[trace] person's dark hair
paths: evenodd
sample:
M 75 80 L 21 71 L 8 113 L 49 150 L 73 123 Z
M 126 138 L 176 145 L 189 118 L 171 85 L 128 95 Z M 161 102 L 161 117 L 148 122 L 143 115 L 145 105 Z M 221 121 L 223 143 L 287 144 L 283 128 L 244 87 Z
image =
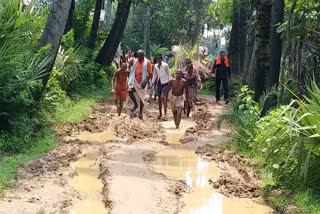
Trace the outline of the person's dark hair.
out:
M 153 60 L 153 63 L 156 64 L 157 64 L 157 60 L 156 56 Z
M 161 54 L 157 54 L 159 55 L 156 55 L 156 59 L 162 59 L 162 55 Z
M 187 64 L 192 64 L 192 60 L 189 58 L 187 58 L 185 62 Z
M 226 55 L 226 52 L 225 51 L 221 51 L 220 54 L 221 56 L 222 53 Z
M 135 52 L 134 55 L 135 58 L 137 58 L 137 52 Z

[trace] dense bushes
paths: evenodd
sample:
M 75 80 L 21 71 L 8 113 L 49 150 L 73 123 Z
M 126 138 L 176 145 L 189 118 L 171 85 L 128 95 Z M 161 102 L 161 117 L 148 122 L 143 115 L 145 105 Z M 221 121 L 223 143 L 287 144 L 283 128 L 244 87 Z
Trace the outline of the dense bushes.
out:
M 262 116 L 259 104 L 253 101 L 252 97 L 253 93 L 246 86 L 242 88 L 242 92 L 235 101 L 232 106 L 220 120 L 230 120 L 234 123 L 236 130 L 236 134 L 230 145 L 234 146 L 239 150 L 256 159 L 264 170 L 267 176 L 273 180 L 275 186 L 290 188 L 314 188 L 318 186 L 320 173 L 318 170 L 320 166 L 319 160 L 320 150 L 320 90 L 314 81 L 309 89 L 310 98 L 306 97 L 302 100 L 298 98 L 294 100 L 288 105 L 282 106 L 269 112 L 266 116 Z
M 44 69 L 48 62 L 50 45 L 38 49 L 38 42 L 45 24 L 48 13 L 48 9 L 36 9 L 33 5 L 27 6 L 23 6 L 19 0 L 0 0 L 0 113 L 0 153 L 8 153 L 24 151 L 29 148 L 33 138 L 42 125 L 47 125 L 46 121 L 48 114 L 54 114 L 57 108 L 68 100 L 76 93 L 87 87 L 93 87 L 101 86 L 106 83 L 106 72 L 90 60 L 88 52 L 85 47 L 79 46 L 75 40 L 74 30 L 69 31 L 64 37 L 46 88 L 42 92 L 42 78 L 44 74 Z M 79 18 L 76 14 L 75 19 Z

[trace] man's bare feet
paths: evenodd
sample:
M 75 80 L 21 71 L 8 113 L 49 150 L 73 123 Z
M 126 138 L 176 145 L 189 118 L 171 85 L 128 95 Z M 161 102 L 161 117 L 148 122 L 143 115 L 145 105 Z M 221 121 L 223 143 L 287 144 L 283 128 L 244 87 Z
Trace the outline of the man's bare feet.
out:
M 139 112 L 138 118 L 142 120 L 143 120 L 143 115 L 140 113 Z
M 162 115 L 160 115 L 156 118 L 158 118 L 158 120 L 162 120 Z

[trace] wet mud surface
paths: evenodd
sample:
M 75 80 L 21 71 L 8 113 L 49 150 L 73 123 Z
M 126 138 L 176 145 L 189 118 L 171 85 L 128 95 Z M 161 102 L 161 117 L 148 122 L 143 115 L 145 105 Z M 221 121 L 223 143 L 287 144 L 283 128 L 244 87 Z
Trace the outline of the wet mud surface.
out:
M 16 181 L 14 186 L 6 191 L 4 197 L 0 199 L 0 214 L 6 214 L 9 209 L 11 214 L 58 213 L 82 214 L 93 210 L 97 213 L 123 214 L 130 213 L 148 214 L 157 213 L 207 213 L 206 202 L 191 199 L 204 197 L 216 199 L 210 204 L 218 209 L 218 213 L 235 213 L 233 207 L 242 207 L 246 211 L 241 213 L 272 213 L 269 208 L 267 210 L 259 198 L 259 189 L 260 183 L 258 177 L 248 166 L 247 160 L 217 146 L 230 136 L 230 130 L 226 129 L 220 131 L 216 130 L 215 125 L 217 119 L 226 107 L 214 105 L 211 97 L 202 96 L 190 119 L 183 118 L 182 129 L 177 131 L 172 127 L 167 127 L 173 120 L 168 108 L 168 122 L 161 122 L 157 120 L 157 102 L 146 105 L 144 121 L 136 118 L 136 114 L 128 111 L 132 104 L 128 103 L 123 115 L 119 118 L 116 114 L 112 99 L 105 99 L 98 106 L 94 107 L 92 115 L 81 123 L 77 125 L 70 124 L 54 128 L 60 139 L 59 145 L 39 159 L 19 168 L 16 174 Z M 189 165 L 202 168 L 191 172 L 189 166 L 179 167 L 185 163 L 177 161 L 177 157 L 184 157 L 189 158 Z M 173 163 L 173 168 L 168 168 L 166 162 L 162 163 L 163 169 L 156 168 L 155 163 L 160 163 L 161 155 L 165 161 Z M 185 175 L 189 171 L 191 180 L 185 179 Z M 257 212 L 248 212 L 248 206 L 252 210 Z M 193 206 L 200 208 L 192 211 Z
M 259 177 L 253 169 L 249 167 L 250 162 L 243 157 L 225 149 L 215 145 L 211 145 L 207 144 L 198 148 L 196 151 L 197 154 L 202 156 L 205 159 L 209 161 L 214 161 L 223 172 L 219 179 L 216 181 L 210 180 L 211 185 L 217 190 L 226 196 L 230 197 L 247 198 L 256 198 L 261 195 L 260 190 L 261 183 Z

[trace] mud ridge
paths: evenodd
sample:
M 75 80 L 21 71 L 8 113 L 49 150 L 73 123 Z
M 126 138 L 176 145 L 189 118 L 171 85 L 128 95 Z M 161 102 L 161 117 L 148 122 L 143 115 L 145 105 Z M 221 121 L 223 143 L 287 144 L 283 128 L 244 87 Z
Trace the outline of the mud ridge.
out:
M 209 180 L 214 189 L 218 191 L 228 197 L 249 198 L 258 198 L 261 194 L 260 189 L 261 181 L 255 170 L 250 167 L 250 162 L 242 156 L 238 155 L 233 152 L 221 147 L 208 144 L 200 147 L 196 150 L 196 154 L 201 155 L 205 160 L 212 161 L 216 162 L 218 166 L 222 171 L 220 178 L 216 181 Z

